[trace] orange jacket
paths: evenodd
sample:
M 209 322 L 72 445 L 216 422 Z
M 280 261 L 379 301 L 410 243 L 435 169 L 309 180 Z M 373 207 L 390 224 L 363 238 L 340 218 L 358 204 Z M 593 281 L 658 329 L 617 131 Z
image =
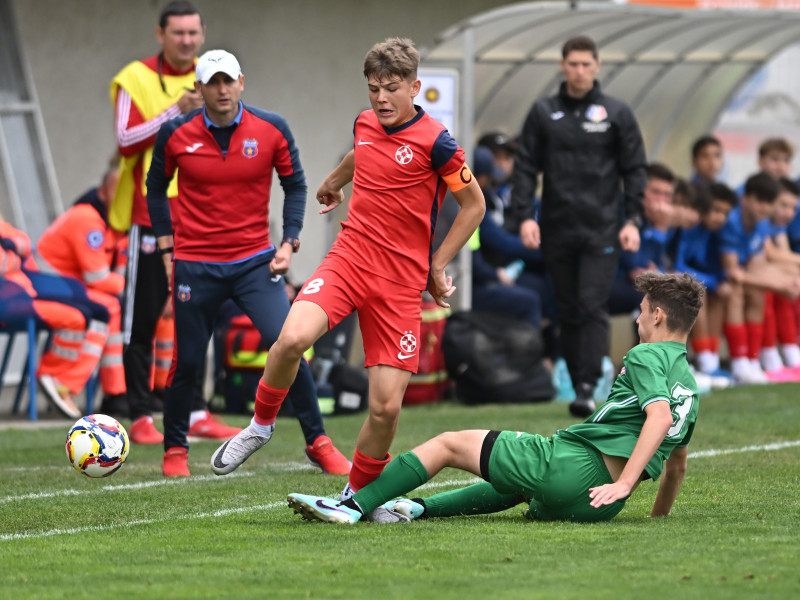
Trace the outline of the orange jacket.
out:
M 43 261 L 37 260 L 38 267 L 45 271 L 52 270 L 60 274 L 74 277 L 84 282 L 87 287 L 118 296 L 124 288 L 124 276 L 111 270 L 117 243 L 117 235 L 109 226 L 95 207 L 87 203 L 80 203 L 73 206 L 52 223 L 50 227 L 43 233 L 37 244 L 37 254 Z
M 22 261 L 30 255 L 31 247 L 30 238 L 23 232 L 15 228 L 5 221 L 0 221 L 0 240 L 2 240 L 2 248 L 0 248 L 0 276 L 16 283 L 25 289 L 31 297 L 36 297 L 37 295 L 29 279 L 21 270 Z

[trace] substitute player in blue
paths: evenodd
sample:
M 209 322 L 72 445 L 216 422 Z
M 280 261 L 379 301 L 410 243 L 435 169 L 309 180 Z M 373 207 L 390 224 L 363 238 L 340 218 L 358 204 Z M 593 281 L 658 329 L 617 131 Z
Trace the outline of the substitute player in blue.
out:
M 275 343 L 290 307 L 282 276 L 289 268 L 293 252 L 298 249 L 305 208 L 307 188 L 295 141 L 285 120 L 280 115 L 242 104 L 240 99 L 245 80 L 236 57 L 223 50 L 211 50 L 199 58 L 196 68 L 195 90 L 202 95 L 206 106 L 165 123 L 157 136 L 153 159 L 147 178 L 148 208 L 170 281 L 175 318 L 176 340 L 165 405 L 165 453 L 163 466 L 164 476 L 188 476 L 188 433 L 193 383 L 203 364 L 215 319 L 222 303 L 230 297 L 250 317 L 267 345 Z M 303 360 L 290 394 L 306 441 L 307 458 L 326 473 L 347 474 L 351 465 L 326 436 L 318 406 L 314 382 L 308 364 Z M 283 213 L 283 240 L 277 248 L 271 241 L 268 214 L 273 168 L 277 173 L 285 194 Z M 178 197 L 170 207 L 167 198 L 167 187 L 179 168 Z
M 353 523 L 381 504 L 409 519 L 490 513 L 505 510 L 525 501 L 531 504 L 526 516 L 536 520 L 605 521 L 620 513 L 628 497 L 642 481 L 663 476 L 650 516 L 668 516 L 682 484 L 687 462 L 688 445 L 694 430 L 699 407 L 697 387 L 686 359 L 686 341 L 703 301 L 705 287 L 689 274 L 661 274 L 650 272 L 639 275 L 635 283 L 644 296 L 637 324 L 642 343 L 629 350 L 607 401 L 584 422 L 559 431 L 549 438 L 516 431 L 470 430 L 443 434 L 398 457 L 387 465 L 380 477 L 340 504 L 329 498 L 292 494 L 288 498 L 289 506 L 309 518 L 338 523 Z M 458 468 L 482 477 L 485 482 L 425 498 L 391 500 L 422 485 L 446 467 Z

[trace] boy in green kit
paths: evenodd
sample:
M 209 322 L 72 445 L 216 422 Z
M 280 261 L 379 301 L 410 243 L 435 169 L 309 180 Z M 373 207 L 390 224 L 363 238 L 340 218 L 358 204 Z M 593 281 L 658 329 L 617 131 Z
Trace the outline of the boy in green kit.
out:
M 499 512 L 523 502 L 531 504 L 525 516 L 537 520 L 604 521 L 615 517 L 641 481 L 658 478 L 665 471 L 650 516 L 668 516 L 683 480 L 690 441 L 698 412 L 698 392 L 686 358 L 686 340 L 703 302 L 704 286 L 688 274 L 645 273 L 636 278 L 636 288 L 644 293 L 638 325 L 641 343 L 629 351 L 607 401 L 583 422 L 546 437 L 514 431 L 470 430 L 444 433 L 393 459 L 379 478 L 343 502 L 316 496 L 289 494 L 289 506 L 307 518 L 330 522 L 353 523 L 380 505 L 404 516 L 406 520 Z M 428 481 L 445 467 L 457 468 L 482 477 L 485 482 L 421 499 L 395 499 Z

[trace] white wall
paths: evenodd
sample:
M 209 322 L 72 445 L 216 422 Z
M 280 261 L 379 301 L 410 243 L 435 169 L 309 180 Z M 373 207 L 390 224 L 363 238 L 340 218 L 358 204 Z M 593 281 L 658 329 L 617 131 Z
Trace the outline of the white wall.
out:
M 236 53 L 247 79 L 244 102 L 281 113 L 287 119 L 296 138 L 310 190 L 302 249 L 292 269 L 296 277 L 307 278 L 326 252 L 341 216 L 318 217 L 314 196 L 317 186 L 348 148 L 355 114 L 368 105 L 362 70 L 363 57 L 372 44 L 392 35 L 411 37 L 420 48 L 432 42 L 437 33 L 467 17 L 510 2 L 497 0 L 462 0 L 458 2 L 434 2 L 419 0 L 390 3 L 365 0 L 278 0 L 274 1 L 238 0 L 195 0 L 208 28 L 204 50 L 221 47 Z M 64 205 L 95 184 L 115 146 L 108 86 L 112 76 L 128 62 L 157 53 L 154 31 L 160 9 L 167 2 L 143 0 L 14 0 L 14 9 L 40 101 Z M 280 236 L 280 205 L 273 204 L 272 213 Z

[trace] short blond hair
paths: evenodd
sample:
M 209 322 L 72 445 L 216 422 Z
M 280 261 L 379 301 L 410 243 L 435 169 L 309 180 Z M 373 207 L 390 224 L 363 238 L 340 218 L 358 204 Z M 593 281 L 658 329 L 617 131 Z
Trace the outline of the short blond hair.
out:
M 394 37 L 375 44 L 368 52 L 365 58 L 363 72 L 366 79 L 374 77 L 380 80 L 387 78 L 398 77 L 410 81 L 416 80 L 420 57 L 411 40 L 407 38 Z

